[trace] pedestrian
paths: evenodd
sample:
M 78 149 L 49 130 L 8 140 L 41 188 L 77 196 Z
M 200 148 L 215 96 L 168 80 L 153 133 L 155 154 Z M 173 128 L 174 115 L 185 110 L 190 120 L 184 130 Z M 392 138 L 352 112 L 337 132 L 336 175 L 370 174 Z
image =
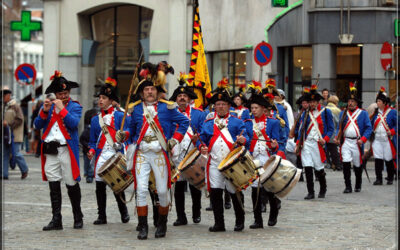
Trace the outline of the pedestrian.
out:
M 322 91 L 322 98 L 320 102 L 323 107 L 326 107 L 328 103 L 328 101 L 330 96 L 329 91 L 328 89 L 324 88 Z
M 12 92 L 7 88 L 2 89 L 3 103 L 3 109 L 2 111 L 4 115 L 3 124 L 3 128 L 7 129 L 7 125 L 11 130 L 13 141 L 12 145 L 10 146 L 5 145 L 4 150 L 3 159 L 2 174 L 3 178 L 8 179 L 8 172 L 9 164 L 7 159 L 10 154 L 12 154 L 12 158 L 14 159 L 16 164 L 19 168 L 21 172 L 21 179 L 25 179 L 28 175 L 28 167 L 23 155 L 20 151 L 24 136 L 24 117 L 21 109 L 16 100 L 11 98 Z
M 330 163 L 331 168 L 335 170 L 342 170 L 342 164 L 340 160 L 341 159 L 339 153 L 338 149 L 338 145 L 334 142 L 335 132 L 327 143 L 326 145 L 327 161 L 329 165 Z M 338 129 L 339 119 L 341 110 L 338 107 L 339 100 L 337 96 L 333 95 L 328 98 L 328 103 L 326 107 L 328 109 L 332 112 L 333 119 L 335 131 L 339 130 Z
M 46 98 L 37 118 L 35 119 L 34 124 L 35 128 L 43 130 L 41 157 L 42 161 L 42 179 L 49 182 L 51 204 L 52 208 L 52 219 L 47 226 L 43 227 L 43 231 L 54 230 L 59 230 L 63 229 L 62 223 L 61 206 L 61 179 L 65 182 L 72 207 L 73 215 L 74 219 L 73 228 L 78 229 L 83 228 L 83 215 L 81 209 L 81 190 L 79 184 L 80 179 L 79 160 L 78 126 L 81 117 L 82 107 L 79 102 L 75 101 L 70 98 L 70 89 L 79 87 L 78 83 L 70 81 L 63 77 L 61 72 L 55 70 L 55 74 L 50 78 L 51 82 L 45 92 Z
M 115 137 L 116 131 L 120 128 L 124 114 L 113 107 L 112 102 L 114 101 L 118 102 L 119 100 L 117 93 L 117 81 L 109 77 L 101 88 L 100 92 L 97 97 L 99 97 L 98 104 L 100 111 L 99 115 L 94 116 L 91 120 L 89 150 L 87 154 L 89 161 L 95 156 L 95 172 L 94 176 L 96 181 L 96 197 L 98 208 L 98 218 L 92 223 L 95 225 L 107 224 L 106 207 L 107 196 L 106 195 L 106 187 L 107 185 L 98 174 L 100 168 L 104 165 L 106 161 L 113 157 L 117 152 L 124 153 L 124 147 L 118 148 L 114 146 L 116 141 Z M 122 223 L 126 223 L 129 222 L 130 218 L 127 207 L 123 200 L 125 200 L 125 192 L 121 191 L 118 196 L 115 192 L 114 196 L 118 205 Z M 127 128 L 127 124 L 125 124 L 125 128 Z
M 35 153 L 35 157 L 40 157 L 41 151 L 41 133 L 40 129 L 36 129 L 34 126 L 34 122 L 36 118 L 39 114 L 39 112 L 43 104 L 43 102 L 42 100 L 38 100 L 32 113 L 30 128 L 31 126 L 31 131 L 33 131 L 33 135 L 32 152 Z
M 350 93 L 347 102 L 347 108 L 340 113 L 340 124 L 338 124 L 338 136 L 333 140 L 337 145 L 340 144 L 341 157 L 343 164 L 343 173 L 345 185 L 344 193 L 352 193 L 351 176 L 351 163 L 353 163 L 354 171 L 356 179 L 355 182 L 355 192 L 360 192 L 361 190 L 363 166 L 362 157 L 364 150 L 364 145 L 370 137 L 372 129 L 367 111 L 360 109 L 362 102 L 357 96 L 357 90 L 352 82 L 350 82 Z

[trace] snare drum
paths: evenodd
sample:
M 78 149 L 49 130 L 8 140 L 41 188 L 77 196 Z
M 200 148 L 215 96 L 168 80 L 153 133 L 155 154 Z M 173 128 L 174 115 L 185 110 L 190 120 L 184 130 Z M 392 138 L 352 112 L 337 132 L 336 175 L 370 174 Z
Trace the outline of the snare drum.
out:
M 203 156 L 200 152 L 200 151 L 195 148 L 188 153 L 179 165 L 178 170 L 183 177 L 192 185 L 198 189 L 201 190 L 201 189 L 205 184 L 205 167 L 207 163 L 207 157 Z
M 248 187 L 253 181 L 257 179 L 257 175 L 256 166 L 253 161 L 252 155 L 248 152 L 244 146 L 242 146 L 237 148 L 230 152 L 226 158 L 219 164 L 218 169 L 236 188 L 239 191 Z
M 282 159 L 279 155 L 272 155 L 268 160 L 263 166 L 264 172 L 261 174 L 260 179 L 261 183 L 266 190 L 273 193 L 280 198 L 284 198 L 293 188 L 297 183 L 299 179 L 301 174 L 301 170 L 295 167 L 290 161 Z
M 128 173 L 126 169 L 126 160 L 124 155 L 119 152 L 106 161 L 103 165 L 98 171 L 98 175 L 106 182 L 117 195 L 122 192 L 129 186 L 134 182 L 133 176 Z

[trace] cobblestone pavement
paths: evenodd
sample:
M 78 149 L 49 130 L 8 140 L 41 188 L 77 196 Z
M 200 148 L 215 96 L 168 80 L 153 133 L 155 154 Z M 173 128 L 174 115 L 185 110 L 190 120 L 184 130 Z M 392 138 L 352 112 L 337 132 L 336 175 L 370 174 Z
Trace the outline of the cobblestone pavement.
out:
M 139 242 L 135 228 L 138 220 L 134 214 L 134 205 L 130 202 L 129 207 L 131 221 L 126 224 L 121 224 L 117 204 L 109 188 L 107 192 L 107 225 L 96 226 L 92 223 L 97 217 L 97 208 L 95 194 L 95 183 L 89 184 L 84 181 L 81 182 L 82 194 L 82 208 L 84 215 L 84 227 L 81 231 L 72 228 L 73 220 L 71 208 L 65 186 L 62 187 L 63 197 L 62 211 L 64 230 L 45 232 L 41 229 L 51 220 L 51 211 L 48 184 L 41 180 L 39 159 L 31 156 L 25 156 L 30 168 L 28 179 L 20 181 L 20 171 L 10 169 L 10 177 L 3 185 L 3 211 L 4 249 L 11 249 L 146 249 L 244 249 L 248 248 L 265 249 L 371 249 L 397 249 L 396 238 L 397 233 L 396 228 L 396 195 L 397 181 L 394 185 L 372 186 L 363 174 L 363 188 L 361 193 L 343 194 L 343 173 L 327 170 L 328 191 L 325 199 L 317 199 L 305 202 L 306 184 L 300 181 L 287 198 L 283 199 L 277 225 L 273 227 L 266 226 L 262 229 L 252 230 L 247 227 L 253 222 L 250 190 L 245 191 L 246 226 L 244 232 L 233 232 L 234 222 L 233 208 L 225 211 L 226 232 L 218 233 L 210 233 L 207 228 L 213 224 L 213 213 L 205 210 L 210 201 L 202 196 L 202 222 L 196 225 L 191 222 L 191 202 L 189 194 L 186 195 L 186 212 L 190 223 L 186 226 L 175 227 L 171 225 L 176 219 L 175 206 L 169 216 L 167 236 L 162 239 L 155 239 L 151 216 L 149 222 L 149 240 Z M 368 167 L 372 183 L 375 178 L 372 161 Z M 268 214 L 263 214 L 265 226 L 267 224 Z M 316 181 L 316 193 L 320 189 Z M 126 196 L 131 195 L 131 186 Z M 354 174 L 352 176 L 354 186 Z

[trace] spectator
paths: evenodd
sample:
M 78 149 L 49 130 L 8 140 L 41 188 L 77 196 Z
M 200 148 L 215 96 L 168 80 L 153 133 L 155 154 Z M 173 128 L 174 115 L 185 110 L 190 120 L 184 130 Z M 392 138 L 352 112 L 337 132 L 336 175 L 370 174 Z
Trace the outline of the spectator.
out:
M 329 97 L 330 97 L 329 90 L 325 88 L 325 89 L 322 90 L 322 95 L 323 99 L 321 101 L 321 105 L 325 107 L 327 106 Z M 336 105 L 337 107 L 337 104 Z
M 11 92 L 8 88 L 4 88 L 1 93 L 3 98 L 3 113 L 4 117 L 3 122 L 3 127 L 6 128 L 9 126 L 14 139 L 13 145 L 9 147 L 6 144 L 3 150 L 4 150 L 2 171 L 2 175 L 4 179 L 8 179 L 8 169 L 9 165 L 8 158 L 11 152 L 12 153 L 16 163 L 20 169 L 21 173 L 21 179 L 25 179 L 28 175 L 28 167 L 24 158 L 20 151 L 22 142 L 23 142 L 24 128 L 23 124 L 24 122 L 24 117 L 22 111 L 20 107 L 17 103 L 15 99 L 11 99 Z
M 43 101 L 39 99 L 35 106 L 35 108 L 32 114 L 31 118 L 31 122 L 30 127 L 31 127 L 31 131 L 33 131 L 33 135 L 32 152 L 36 153 L 35 154 L 35 157 L 40 157 L 41 145 L 41 133 L 39 129 L 34 128 L 33 123 L 36 118 L 39 114 L 40 109 L 43 103 Z
M 341 170 L 342 168 L 340 157 L 337 144 L 334 143 L 334 137 L 336 133 L 333 133 L 333 134 L 328 143 L 327 144 L 326 150 L 327 156 L 327 160 L 328 162 L 334 170 Z M 338 129 L 340 116 L 339 118 L 339 116 L 341 111 L 337 106 L 339 102 L 339 100 L 337 96 L 333 95 L 328 98 L 328 102 L 326 108 L 331 110 L 333 118 L 335 131 Z

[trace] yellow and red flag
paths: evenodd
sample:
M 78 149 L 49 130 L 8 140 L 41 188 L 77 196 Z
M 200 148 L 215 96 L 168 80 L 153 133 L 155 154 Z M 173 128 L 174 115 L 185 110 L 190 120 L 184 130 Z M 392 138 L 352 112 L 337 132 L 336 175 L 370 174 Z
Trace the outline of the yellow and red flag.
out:
M 188 82 L 188 85 L 194 87 L 194 91 L 198 97 L 195 101 L 195 106 L 198 107 L 203 108 L 207 105 L 207 101 L 206 96 L 211 96 L 211 86 L 205 53 L 203 43 L 203 38 L 202 34 L 200 18 L 199 13 L 199 7 L 198 0 L 194 0 L 193 26 L 192 50 L 190 66 Z

